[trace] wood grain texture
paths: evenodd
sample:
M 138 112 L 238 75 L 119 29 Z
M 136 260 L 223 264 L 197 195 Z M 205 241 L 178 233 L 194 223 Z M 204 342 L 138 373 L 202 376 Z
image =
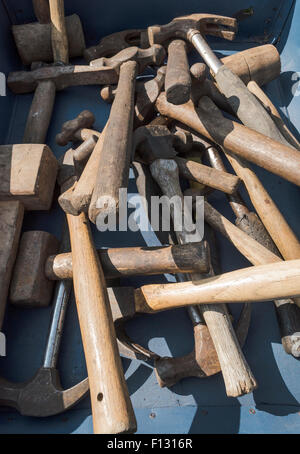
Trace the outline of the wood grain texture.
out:
M 290 145 L 299 150 L 300 150 L 300 144 L 298 141 L 288 128 L 282 119 L 279 112 L 269 98 L 265 93 L 255 81 L 250 81 L 247 86 L 248 90 L 255 95 L 268 111 L 270 115 L 274 121 L 277 127 Z
M 186 43 L 182 40 L 172 40 L 168 47 L 168 59 L 165 83 L 165 89 L 168 102 L 175 104 L 184 104 L 190 99 L 191 91 L 191 84 L 192 84 L 187 55 Z
M 294 297 L 300 295 L 300 260 L 293 260 L 246 268 L 242 269 L 198 281 L 170 284 L 156 284 L 143 286 L 135 292 L 136 307 L 138 312 L 153 312 L 191 305 L 200 304 L 214 304 L 246 302 L 262 302 L 277 299 Z
M 39 23 L 44 24 L 46 24 L 50 22 L 50 16 L 49 1 L 47 0 L 32 0 L 34 12 L 37 19 Z
M 34 95 L 27 119 L 23 139 L 23 143 L 34 143 L 39 144 L 46 143 L 46 138 L 52 115 L 55 100 L 56 90 L 55 84 L 50 80 L 39 83 L 35 91 Z
M 229 315 L 226 306 L 222 305 L 216 306 L 208 306 L 204 305 L 199 307 L 201 313 L 206 323 L 215 347 L 219 360 L 225 384 L 227 396 L 236 397 L 252 391 L 257 387 L 256 381 L 244 356 L 231 323 Z M 150 167 L 152 174 L 154 178 L 160 186 L 164 195 L 171 198 L 177 195 L 172 213 L 174 224 L 176 224 L 176 216 L 184 215 L 184 225 L 181 230 L 176 231 L 178 242 L 182 244 L 192 241 L 201 241 L 201 235 L 196 227 L 192 233 L 187 231 L 185 225 L 190 225 L 192 221 L 192 214 L 186 208 L 183 213 L 182 205 L 183 197 L 180 186 L 178 168 L 176 162 L 172 160 L 156 160 Z M 200 281 L 206 277 L 198 273 L 194 273 L 188 276 L 190 280 Z M 213 276 L 214 272 L 211 266 L 209 275 Z
M 136 428 L 136 422 L 125 380 L 117 345 L 115 331 L 104 276 L 100 262 L 94 247 L 88 221 L 86 215 L 82 213 L 78 217 L 67 215 L 69 228 L 73 261 L 73 278 L 77 309 L 88 373 L 92 408 L 94 433 L 100 434 L 114 434 L 128 432 L 134 432 Z
M 41 61 L 44 62 L 54 62 L 51 40 L 51 23 L 45 23 L 33 22 L 35 23 L 15 25 L 12 26 L 12 31 L 19 55 L 24 65 L 29 65 L 33 62 Z M 66 17 L 66 24 L 69 47 L 69 54 L 71 58 L 79 57 L 82 56 L 85 48 L 85 40 L 81 22 L 79 16 L 76 14 Z
M 72 204 L 74 209 L 78 212 L 87 212 L 89 207 L 95 185 L 100 161 L 100 157 L 103 149 L 104 140 L 106 132 L 108 126 L 108 122 L 103 130 L 99 139 L 96 144 L 94 149 L 74 189 L 72 196 Z
M 64 6 L 64 0 L 49 0 L 50 11 L 51 25 L 51 38 L 53 53 L 53 58 L 54 62 L 61 62 L 65 64 L 69 63 L 69 49 L 68 40 L 65 21 Z
M 298 151 L 286 146 L 231 120 L 225 118 L 211 100 L 205 96 L 200 99 L 199 108 L 196 108 L 191 101 L 183 105 L 176 106 L 167 102 L 165 93 L 161 93 L 156 103 L 157 110 L 163 115 L 168 116 L 182 122 L 196 131 L 236 154 L 280 176 L 297 185 L 300 185 L 300 154 Z
M 1 290 L 0 297 L 0 330 L 2 326 L 6 308 L 8 291 L 13 268 L 16 257 L 23 220 L 24 209 L 22 204 L 17 201 L 9 201 L 5 202 L 0 202 L 0 240 L 1 244 L 0 259 L 0 286 Z
M 14 145 L 0 145 L 0 200 L 18 200 L 22 202 L 27 210 L 48 210 L 51 205 L 58 167 L 58 163 L 51 150 L 46 145 L 34 144 L 18 144 Z
M 137 72 L 137 63 L 133 61 L 128 61 L 121 66 L 117 93 L 110 114 L 101 154 L 100 154 L 96 181 L 91 200 L 89 210 L 89 218 L 95 224 L 98 214 L 113 212 L 119 208 L 119 190 L 122 188 L 127 188 L 132 150 L 133 117 L 134 111 L 134 102 L 135 80 Z
M 105 249 L 97 251 L 103 268 L 104 274 L 106 278 L 112 278 L 136 275 L 149 275 L 169 273 L 183 273 L 197 271 L 205 273 L 208 272 L 208 248 L 206 243 L 194 243 L 196 244 L 178 245 L 159 247 L 137 247 L 115 248 Z M 45 266 L 45 273 L 48 279 L 56 280 L 59 279 L 73 279 L 72 262 L 72 253 L 64 253 L 57 255 L 48 257 Z
M 230 174 L 227 172 L 219 171 L 195 161 L 178 157 L 174 158 L 174 159 L 178 166 L 179 172 L 181 176 L 185 178 L 202 184 L 229 194 L 235 193 L 240 183 L 240 179 L 236 179 L 235 175 Z

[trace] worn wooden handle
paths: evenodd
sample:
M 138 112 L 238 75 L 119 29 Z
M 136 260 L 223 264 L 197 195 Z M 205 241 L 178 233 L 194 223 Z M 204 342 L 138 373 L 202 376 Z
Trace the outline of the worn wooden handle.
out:
M 257 82 L 253 80 L 248 83 L 247 87 L 249 91 L 254 94 L 265 107 L 268 111 L 273 120 L 283 136 L 290 145 L 299 150 L 300 150 L 300 144 L 298 141 L 288 128 L 282 119 L 278 111 L 274 105 L 269 98 L 257 83 Z
M 51 37 L 53 53 L 54 62 L 62 62 L 66 65 L 69 61 L 69 47 L 67 34 L 66 29 L 64 10 L 64 0 L 49 0 L 50 11 L 51 21 Z
M 167 102 L 165 93 L 161 93 L 156 103 L 156 107 L 161 114 L 180 121 L 206 137 L 238 155 L 292 182 L 297 185 L 300 185 L 300 154 L 298 151 L 286 146 L 231 120 L 225 118 L 211 100 L 205 96 L 200 99 L 199 108 L 196 108 L 191 101 L 183 105 L 176 106 Z
M 244 125 L 281 143 L 290 146 L 277 127 L 275 123 L 269 114 L 259 101 L 245 85 L 239 77 L 227 67 L 223 65 L 214 76 L 220 90 L 224 95 L 236 116 L 241 120 Z
M 55 83 L 49 79 L 45 81 L 39 82 L 35 91 L 30 110 L 28 115 L 23 138 L 23 143 L 32 143 L 41 144 L 46 143 L 46 138 L 53 111 L 56 93 Z
M 238 396 L 252 391 L 257 385 L 255 380 L 244 356 L 235 334 L 225 305 L 214 306 L 208 306 L 204 305 L 199 308 L 208 328 L 218 356 L 226 388 L 226 392 L 228 396 Z M 199 231 L 195 228 L 192 235 L 186 230 L 185 225 L 191 225 L 192 215 L 187 209 L 182 206 L 183 198 L 180 186 L 178 168 L 176 162 L 172 160 L 164 160 L 160 159 L 153 162 L 150 167 L 151 172 L 154 178 L 161 188 L 162 192 L 170 199 L 175 200 L 172 213 L 174 225 L 176 225 L 176 218 L 181 215 L 184 215 L 184 223 L 182 229 L 176 231 L 178 242 L 183 244 L 192 241 L 199 241 L 202 239 Z M 188 276 L 192 280 L 199 281 L 205 277 L 198 273 L 194 273 Z M 209 274 L 214 275 L 212 267 Z
M 207 273 L 209 269 L 208 260 L 209 250 L 206 242 L 183 245 L 175 245 L 163 247 L 134 247 L 105 249 L 97 251 L 103 268 L 104 274 L 106 278 L 114 278 L 124 276 L 139 275 L 148 275 L 170 273 L 178 273 L 197 272 Z M 52 280 L 73 278 L 72 261 L 72 253 L 64 253 L 48 257 L 45 266 L 45 273 L 48 279 Z
M 227 172 L 214 169 L 195 161 L 177 157 L 174 159 L 178 166 L 179 172 L 181 176 L 188 179 L 202 184 L 229 194 L 234 194 L 236 191 L 240 183 L 240 179 L 233 175 Z
M 115 331 L 103 273 L 97 254 L 94 248 L 88 221 L 84 213 L 78 216 L 67 215 L 69 228 L 73 261 L 73 278 L 77 309 L 86 361 L 89 380 L 93 417 L 94 433 L 113 434 L 127 432 L 134 432 L 136 428 L 136 422 L 123 372 L 115 335 Z
M 147 313 L 198 304 L 203 304 L 253 302 L 261 302 L 276 299 L 295 297 L 300 295 L 300 260 L 293 260 L 246 268 L 216 276 L 200 281 L 189 282 L 170 284 L 160 284 L 146 285 L 135 291 L 135 301 L 137 312 Z
M 175 104 L 184 104 L 190 99 L 191 91 L 191 77 L 187 55 L 186 44 L 184 40 L 172 40 L 168 47 L 168 58 L 165 82 L 165 89 L 168 102 Z
M 119 190 L 122 188 L 127 188 L 128 183 L 131 154 L 133 125 L 135 81 L 137 70 L 137 63 L 133 61 L 128 61 L 121 66 L 117 93 L 111 109 L 107 130 L 104 141 L 102 151 L 99 157 L 99 161 L 96 181 L 89 209 L 89 218 L 95 224 L 98 215 L 103 212 L 108 213 L 112 211 L 118 210 L 119 200 Z
M 97 174 L 101 153 L 102 152 L 105 135 L 108 126 L 108 122 L 102 132 L 88 161 L 75 187 L 71 197 L 71 203 L 75 212 L 79 213 L 82 212 L 87 212 L 89 207 L 96 181 Z M 72 215 L 72 208 L 68 213 Z

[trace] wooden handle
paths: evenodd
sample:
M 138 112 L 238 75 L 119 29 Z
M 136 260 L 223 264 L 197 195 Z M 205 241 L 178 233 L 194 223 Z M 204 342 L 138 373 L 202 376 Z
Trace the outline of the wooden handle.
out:
M 259 86 L 263 86 L 278 77 L 281 71 L 281 64 L 279 52 L 275 46 L 270 44 L 257 46 L 225 57 L 221 59 L 224 65 L 241 78 L 243 82 L 247 85 L 250 80 L 256 81 Z
M 73 261 L 73 278 L 77 309 L 86 361 L 89 380 L 93 419 L 94 433 L 113 434 L 128 432 L 134 432 L 136 428 L 136 422 L 129 396 L 123 372 L 117 345 L 114 327 L 103 272 L 96 252 L 94 248 L 88 221 L 86 215 L 82 213 L 78 217 L 67 215 L 69 228 Z
M 50 23 L 50 16 L 49 1 L 47 0 L 33 0 L 33 7 L 35 15 L 40 24 L 46 24 Z
M 278 111 L 274 105 L 268 97 L 255 81 L 250 81 L 247 86 L 248 90 L 255 95 L 266 108 L 271 116 L 277 127 L 290 145 L 299 150 L 300 150 L 300 144 L 298 141 L 290 131 L 282 119 Z
M 23 138 L 23 143 L 32 143 L 41 144 L 46 143 L 46 138 L 52 115 L 56 93 L 55 83 L 49 79 L 45 81 L 39 82 L 35 91 L 30 110 L 28 115 Z
M 286 299 L 284 300 L 275 300 L 274 303 L 281 335 L 281 342 L 286 352 L 296 357 L 300 356 L 300 311 L 295 304 L 293 300 Z M 260 219 L 254 212 L 250 212 L 240 197 L 236 201 L 234 197 L 230 197 L 229 200 L 231 206 L 237 217 L 235 223 L 241 230 L 259 243 L 275 254 L 280 256 L 276 246 Z M 226 222 L 224 218 L 211 207 L 207 203 L 206 210 L 209 223 L 209 216 L 216 223 L 221 226 L 222 230 L 226 229 Z M 211 164 L 222 170 L 225 168 L 220 155 L 214 147 L 210 147 L 208 151 Z M 235 229 L 232 229 L 232 233 L 231 237 L 235 239 Z M 240 208 L 242 205 L 242 214 Z M 227 230 L 227 238 L 229 237 Z M 256 246 L 253 247 L 255 251 Z M 245 241 L 243 239 L 241 243 Z
M 50 11 L 51 21 L 51 37 L 53 53 L 54 62 L 62 62 L 66 65 L 69 61 L 69 47 L 67 34 L 66 29 L 64 10 L 64 0 L 49 0 Z
M 101 155 L 103 147 L 105 135 L 108 126 L 108 122 L 102 132 L 88 161 L 76 185 L 72 194 L 71 200 L 74 210 L 78 213 L 83 212 L 87 212 L 89 207 L 96 181 L 97 174 Z M 73 213 L 68 211 L 70 215 Z
M 111 109 L 107 130 L 104 141 L 102 152 L 100 155 L 96 181 L 89 209 L 89 218 L 94 224 L 98 215 L 103 212 L 107 213 L 112 210 L 118 210 L 119 200 L 119 188 L 127 188 L 131 155 L 134 106 L 135 81 L 137 70 L 137 63 L 133 61 L 128 61 L 121 66 L 117 93 Z
M 207 273 L 209 269 L 208 260 L 209 250 L 206 242 L 183 245 L 175 245 L 164 247 L 139 247 L 117 248 L 97 250 L 100 260 L 106 278 L 112 278 L 136 275 L 148 275 L 170 273 L 184 273 L 196 271 L 204 273 Z M 45 273 L 48 279 L 52 280 L 73 278 L 72 261 L 72 253 L 64 253 L 48 257 L 45 266 Z
M 159 357 L 155 362 L 155 371 L 158 382 L 161 387 L 170 387 L 185 378 L 190 377 L 195 377 L 204 378 L 216 374 L 221 370 L 219 361 L 215 349 L 206 352 L 207 349 L 211 344 L 208 331 L 204 324 L 199 323 L 194 326 L 194 341 L 195 349 L 189 354 L 185 356 L 177 358 L 165 357 Z
M 222 305 L 216 306 L 204 306 L 199 308 L 206 323 L 212 339 L 218 356 L 225 384 L 226 390 L 228 396 L 238 396 L 252 391 L 257 385 L 238 342 L 229 317 L 226 307 Z M 180 187 L 178 169 L 177 164 L 172 160 L 156 160 L 151 164 L 150 169 L 154 178 L 161 188 L 162 192 L 170 199 L 175 200 L 172 213 L 174 225 L 176 225 L 176 220 L 175 215 L 184 214 L 184 225 L 181 231 L 176 230 L 176 235 L 179 243 L 186 243 L 191 241 L 191 234 L 185 229 L 186 221 L 191 226 L 192 214 L 182 207 L 183 197 Z M 196 227 L 193 233 L 193 241 L 201 241 L 202 238 Z M 203 279 L 203 275 L 196 273 L 190 274 L 190 279 L 194 280 L 199 280 Z M 211 274 L 214 274 L 211 267 Z
M 137 312 L 148 313 L 192 305 L 207 304 L 237 303 L 246 302 L 259 302 L 294 297 L 300 295 L 300 260 L 294 260 L 241 269 L 199 281 L 170 284 L 160 284 L 146 285 L 135 291 L 135 301 Z
M 164 115 L 180 121 L 206 137 L 238 155 L 292 182 L 297 185 L 300 185 L 300 154 L 298 151 L 286 146 L 231 120 L 225 118 L 211 100 L 205 96 L 201 98 L 198 109 L 197 110 L 191 101 L 183 105 L 176 106 L 167 102 L 164 92 L 158 98 L 156 105 L 159 112 Z
M 241 120 L 244 125 L 281 143 L 289 147 L 290 145 L 278 129 L 272 118 L 259 101 L 248 89 L 239 77 L 227 67 L 223 65 L 214 76 L 220 90 L 225 96 L 235 115 Z
M 240 183 L 240 178 L 237 179 L 235 175 L 229 174 L 228 172 L 216 170 L 209 167 L 200 163 L 182 158 L 174 158 L 178 166 L 179 172 L 181 176 L 188 179 L 202 184 L 213 188 L 219 190 L 228 194 L 234 194 L 236 191 Z
M 191 91 L 191 78 L 188 59 L 187 56 L 186 43 L 182 40 L 172 40 L 168 47 L 168 58 L 165 82 L 165 89 L 168 102 L 175 104 L 184 104 L 190 99 Z
M 285 260 L 291 260 L 300 258 L 300 244 L 296 236 L 284 218 L 276 205 L 256 175 L 247 162 L 244 161 L 225 150 L 226 155 L 235 171 L 240 177 L 243 182 L 244 182 L 252 203 L 256 211 L 280 252 Z

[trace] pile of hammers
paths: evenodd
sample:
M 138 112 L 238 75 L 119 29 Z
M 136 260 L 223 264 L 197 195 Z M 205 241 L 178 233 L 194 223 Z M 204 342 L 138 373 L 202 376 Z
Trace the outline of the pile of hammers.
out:
M 32 68 L 8 74 L 8 87 L 15 94 L 34 93 L 27 120 L 22 144 L 0 146 L 0 234 L 2 247 L 0 259 L 0 321 L 2 325 L 7 300 L 16 306 L 41 307 L 54 304 L 43 365 L 29 382 L 16 384 L 0 379 L 0 404 L 16 407 L 21 414 L 36 417 L 55 415 L 69 408 L 90 392 L 94 432 L 116 434 L 136 431 L 136 421 L 123 373 L 120 355 L 153 362 L 159 386 L 170 386 L 187 376 L 206 377 L 222 372 L 227 395 L 236 397 L 253 391 L 257 384 L 242 351 L 251 319 L 251 302 L 274 301 L 283 347 L 288 354 L 300 357 L 300 243 L 251 167 L 252 162 L 300 187 L 300 146 L 261 87 L 280 75 L 280 57 L 274 45 L 262 45 L 219 59 L 207 44 L 206 34 L 232 41 L 237 33 L 237 19 L 209 14 L 195 14 L 176 18 L 166 25 L 149 26 L 147 30 L 127 30 L 104 37 L 96 47 L 86 48 L 82 25 L 76 13 L 65 18 L 63 0 L 33 1 L 37 22 L 13 26 L 13 34 L 22 63 Z M 192 237 L 186 228 L 170 231 L 165 246 L 95 249 L 89 221 L 95 224 L 99 216 L 117 214 L 120 206 L 120 189 L 128 187 L 130 168 L 134 173 L 138 190 L 142 196 L 163 195 L 174 201 L 172 216 L 179 211 L 193 222 L 198 203 L 204 205 L 207 238 L 196 228 Z M 135 315 L 172 309 L 186 306 L 193 325 L 195 345 L 191 354 L 178 358 L 164 358 L 131 341 L 124 328 L 124 322 Z M 109 118 L 102 131 L 93 130 L 95 118 L 92 112 L 84 110 L 74 119 L 67 118 L 55 139 L 59 146 L 72 145 L 58 161 L 45 143 L 55 101 L 56 91 L 82 85 L 101 86 L 99 105 L 104 101 L 112 103 Z M 68 390 L 62 389 L 56 365 L 64 318 L 73 282 L 75 297 L 88 374 L 88 378 Z M 39 231 L 27 231 L 21 235 L 24 210 L 50 210 L 56 181 L 60 187 L 59 204 L 67 216 L 60 242 L 50 233 Z M 214 231 L 223 234 L 253 266 L 221 274 L 213 253 Z M 137 289 L 114 285 L 117 278 L 138 275 L 156 275 L 174 273 L 177 283 L 143 285 Z M 213 191 L 223 191 L 235 215 L 235 225 L 217 211 L 207 200 Z M 226 303 L 244 303 L 239 319 L 235 325 Z M 239 183 L 244 185 L 255 211 L 250 211 L 238 190 Z M 189 67 L 188 53 L 196 49 L 200 62 Z M 88 63 L 71 65 L 68 58 L 83 56 Z M 193 202 L 189 211 L 182 203 L 184 195 L 191 195 Z

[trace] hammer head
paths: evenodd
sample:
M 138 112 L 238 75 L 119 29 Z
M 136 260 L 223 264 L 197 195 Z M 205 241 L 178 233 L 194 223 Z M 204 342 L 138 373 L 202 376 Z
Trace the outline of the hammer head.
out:
M 191 14 L 193 15 L 184 16 L 173 19 L 170 23 L 162 26 L 154 26 L 148 27 L 148 36 L 150 45 L 155 43 L 160 44 L 169 39 L 173 39 L 177 38 L 182 39 L 189 40 L 190 31 L 195 31 L 196 30 L 203 35 L 210 35 L 220 37 L 229 40 L 234 40 L 237 30 L 237 22 L 235 18 L 211 14 Z
M 41 417 L 45 417 L 59 414 L 69 409 L 79 402 L 88 393 L 89 387 L 87 378 L 76 385 L 64 391 L 61 386 L 58 370 L 56 369 L 41 367 L 35 375 L 30 381 L 23 383 L 12 383 L 0 378 L 0 405 L 10 406 L 17 409 L 22 416 Z

